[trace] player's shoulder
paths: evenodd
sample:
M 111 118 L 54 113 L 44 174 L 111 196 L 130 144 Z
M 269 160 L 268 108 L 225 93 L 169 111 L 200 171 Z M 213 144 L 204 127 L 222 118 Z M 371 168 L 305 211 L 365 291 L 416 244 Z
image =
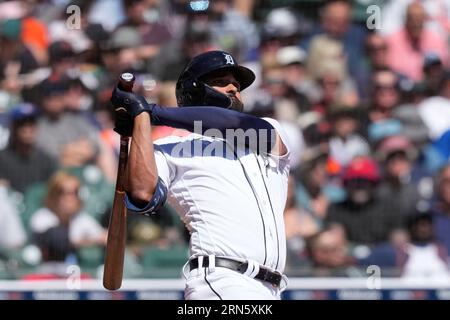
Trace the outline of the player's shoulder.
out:
M 167 136 L 163 138 L 158 139 L 154 141 L 154 145 L 162 146 L 163 145 L 177 143 L 193 140 L 194 139 L 196 135 L 194 134 L 190 134 L 186 135 L 173 135 Z
M 192 143 L 193 140 L 200 139 L 204 136 L 192 133 L 191 133 L 187 135 L 173 135 L 162 138 L 154 141 L 154 147 L 155 151 L 159 151 L 166 154 L 171 154 L 174 149 L 182 149 L 186 146 Z
M 267 117 L 264 117 L 260 118 L 268 122 L 278 131 L 278 128 L 281 128 L 280 122 L 277 120 L 273 118 Z
M 262 119 L 266 121 L 270 124 L 272 125 L 272 126 L 281 137 L 283 138 L 286 136 L 285 132 L 284 127 L 278 120 L 268 117 L 264 117 L 260 119 Z
M 284 122 L 279 122 L 278 120 L 268 117 L 264 117 L 260 119 L 262 119 L 270 123 L 280 137 L 283 143 L 287 149 L 289 154 L 290 146 L 290 144 L 288 136 L 286 132 L 286 128 L 290 125 Z

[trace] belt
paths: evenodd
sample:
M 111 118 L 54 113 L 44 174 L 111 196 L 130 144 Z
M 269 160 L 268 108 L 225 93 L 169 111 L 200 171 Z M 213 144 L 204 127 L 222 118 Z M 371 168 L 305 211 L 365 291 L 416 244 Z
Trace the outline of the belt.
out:
M 215 266 L 227 268 L 238 272 L 242 274 L 247 270 L 248 266 L 248 262 L 242 262 L 226 258 L 215 257 Z M 263 281 L 267 282 L 271 284 L 276 287 L 279 286 L 282 279 L 282 275 L 278 272 L 274 272 L 265 267 L 260 266 L 258 274 L 253 278 Z M 190 270 L 198 268 L 198 258 L 195 258 L 189 261 Z M 203 266 L 209 266 L 209 257 L 204 255 L 203 262 Z

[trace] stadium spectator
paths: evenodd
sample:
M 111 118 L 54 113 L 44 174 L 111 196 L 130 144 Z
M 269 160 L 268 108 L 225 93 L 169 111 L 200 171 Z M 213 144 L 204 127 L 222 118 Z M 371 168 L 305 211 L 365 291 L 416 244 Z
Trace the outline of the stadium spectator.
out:
M 372 123 L 385 120 L 391 119 L 394 108 L 399 104 L 401 96 L 399 89 L 399 79 L 397 74 L 389 70 L 382 70 L 374 72 L 372 79 L 372 86 L 370 110 L 369 116 Z
M 407 7 L 405 26 L 387 37 L 388 49 L 388 59 L 390 67 L 394 70 L 405 75 L 415 81 L 420 81 L 423 77 L 423 59 L 426 53 L 433 52 L 439 56 L 442 61 L 448 61 L 448 48 L 445 39 L 439 34 L 423 27 L 426 20 L 426 13 L 423 6 L 420 2 L 413 2 Z
M 450 272 L 448 262 L 449 258 L 447 248 L 437 241 L 434 236 L 433 223 L 433 218 L 430 212 L 415 210 L 408 215 L 407 232 L 406 238 L 400 242 L 395 242 L 393 239 L 388 243 L 381 244 L 375 247 L 367 258 L 361 259 L 358 263 L 363 266 L 374 265 L 380 266 L 382 271 L 382 275 L 393 276 L 400 276 L 405 278 L 422 279 L 432 279 L 445 280 L 450 277 Z
M 261 29 L 261 38 L 260 49 L 261 53 L 275 54 L 282 47 L 297 45 L 300 40 L 301 34 L 302 36 L 301 24 L 298 16 L 292 8 L 286 7 L 275 8 L 268 13 Z
M 380 181 L 380 177 L 379 170 L 375 162 L 369 157 L 356 157 L 348 166 L 345 170 L 342 177 L 344 186 L 347 193 L 347 197 L 344 201 L 330 205 L 326 218 L 327 225 L 336 223 L 343 226 L 347 236 L 348 240 L 355 244 L 368 245 L 373 245 L 379 242 L 387 240 L 391 232 L 396 229 L 401 227 L 401 219 L 397 208 L 395 202 L 388 202 L 380 198 L 378 191 L 378 185 Z
M 5 182 L 0 179 L 0 257 L 4 254 L 7 256 L 7 251 L 17 249 L 19 249 L 24 246 L 27 240 L 27 236 L 26 231 L 20 219 L 19 213 L 13 201 Z
M 22 91 L 25 86 L 25 76 L 36 70 L 39 66 L 38 62 L 31 51 L 23 43 L 20 38 L 21 29 L 22 27 L 21 20 L 17 19 L 11 19 L 4 21 L 0 21 L 0 89 L 3 97 L 0 106 L 0 110 L 7 110 L 21 101 L 22 95 Z
M 436 140 L 448 130 L 450 129 L 450 121 L 448 117 L 450 114 L 450 74 L 447 70 L 442 78 L 440 83 L 438 95 L 426 98 L 418 104 L 418 111 L 428 130 L 430 140 Z
M 68 84 L 64 79 L 52 80 L 48 79 L 43 82 L 40 87 L 41 96 L 41 114 L 38 120 L 37 143 L 38 147 L 58 162 L 62 166 L 81 166 L 95 161 L 99 151 L 98 132 L 81 114 L 68 113 L 66 110 L 66 104 Z
M 157 13 L 158 1 L 132 0 L 124 0 L 123 3 L 126 14 L 126 20 L 117 28 L 115 32 L 120 32 L 123 27 L 135 32 L 140 44 L 133 47 L 129 47 L 127 51 L 131 56 L 134 55 L 138 59 L 148 60 L 154 57 L 159 52 L 161 45 L 170 40 L 172 35 L 165 21 L 159 21 L 159 14 L 148 14 L 153 8 Z
M 447 164 L 441 169 L 437 175 L 436 180 L 436 201 L 432 208 L 433 221 L 434 233 L 436 240 L 442 243 L 446 247 L 448 252 L 450 252 L 450 165 Z
M 321 231 L 308 238 L 307 245 L 308 256 L 312 265 L 311 274 L 312 276 L 325 277 L 335 276 L 339 277 L 346 276 L 355 276 L 359 273 L 353 271 L 352 265 L 354 264 L 354 260 L 351 255 L 349 245 L 344 230 L 338 226 L 332 226 Z
M 309 49 L 318 38 L 324 35 L 337 41 L 343 46 L 343 53 L 347 58 L 346 67 L 354 79 L 359 83 L 360 74 L 363 66 L 364 47 L 366 35 L 366 31 L 361 27 L 352 23 L 351 19 L 352 5 L 350 1 L 344 0 L 334 0 L 330 1 L 326 1 L 320 11 L 320 25 L 314 29 L 311 35 L 301 43 L 304 48 Z
M 358 132 L 360 128 L 360 122 L 363 117 L 363 111 L 359 106 L 353 107 L 343 105 L 332 107 L 328 110 L 329 120 L 331 124 L 332 135 L 329 140 L 330 156 L 339 163 L 340 166 L 345 167 L 356 157 L 370 154 L 370 147 L 366 141 Z
M 41 253 L 41 263 L 33 272 L 25 274 L 21 280 L 32 281 L 42 280 L 40 281 L 63 279 L 67 279 L 71 274 L 75 261 L 73 258 L 75 254 L 75 250 L 69 239 L 69 232 L 67 226 L 61 225 L 50 227 L 50 228 L 43 232 L 35 235 L 35 239 L 34 240 Z M 81 273 L 79 279 L 88 279 L 92 278 L 91 274 Z
M 337 201 L 336 196 L 339 197 L 339 190 L 333 187 L 330 183 L 330 178 L 327 169 L 327 165 L 329 153 L 328 149 L 326 145 L 318 145 L 316 146 L 307 148 L 302 152 L 300 165 L 297 171 L 297 182 L 295 186 L 295 198 L 297 205 L 307 217 L 309 228 L 307 228 L 308 232 L 303 232 L 302 236 L 307 237 L 322 229 L 328 208 L 331 202 Z
M 440 86 L 442 80 L 445 75 L 445 68 L 440 57 L 434 53 L 426 53 L 424 59 L 423 63 L 424 81 L 423 79 L 424 93 L 425 97 L 435 96 L 439 94 Z
M 213 43 L 224 50 L 231 53 L 240 61 L 247 61 L 252 59 L 255 55 L 255 51 L 259 45 L 259 36 L 258 31 L 254 22 L 233 8 L 232 0 L 217 0 L 211 2 L 208 9 L 209 25 L 211 31 Z
M 287 254 L 287 267 L 294 271 L 297 267 L 301 267 L 304 261 L 305 247 L 305 238 L 310 236 L 320 230 L 319 224 L 315 221 L 313 216 L 302 208 L 301 207 L 296 200 L 296 195 L 297 183 L 294 176 L 290 175 L 289 179 L 287 200 L 285 209 L 284 210 L 284 219 L 286 236 Z
M 59 226 L 64 226 L 67 230 L 70 243 L 74 248 L 78 249 L 85 246 L 98 245 L 105 245 L 106 241 L 106 231 L 102 228 L 98 222 L 87 213 L 83 211 L 83 203 L 79 196 L 81 184 L 77 177 L 62 171 L 57 173 L 50 179 L 47 192 L 45 199 L 45 205 L 33 214 L 30 221 L 30 228 L 33 234 L 37 237 L 51 228 Z
M 313 105 L 313 109 L 326 114 L 328 108 L 336 104 L 345 104 L 351 106 L 357 105 L 359 99 L 355 84 L 352 78 L 348 76 L 347 67 L 347 58 L 344 53 L 342 44 L 335 39 L 325 35 L 318 35 L 311 44 L 308 54 L 308 71 L 310 76 L 315 82 L 315 88 L 307 95 Z
M 406 220 L 407 215 L 414 211 L 419 200 L 429 197 L 429 190 L 426 190 L 427 184 L 431 178 L 427 177 L 423 169 L 416 162 L 418 155 L 417 149 L 413 145 L 410 140 L 403 136 L 400 135 L 396 136 L 391 136 L 384 139 L 380 142 L 376 150 L 376 154 L 384 170 L 384 176 L 380 186 L 380 194 L 382 198 L 397 202 L 400 213 Z
M 366 46 L 366 50 L 370 65 L 372 71 L 384 70 L 388 68 L 388 59 L 387 54 L 388 46 L 384 37 L 378 33 L 374 32 L 367 35 Z
M 0 179 L 5 179 L 14 190 L 24 193 L 28 187 L 35 183 L 47 181 L 57 168 L 57 162 L 36 147 L 37 119 L 37 110 L 33 105 L 24 103 L 17 106 L 11 112 L 11 127 L 10 138 L 8 146 L 5 150 L 0 151 Z
M 423 5 L 427 18 L 425 22 L 425 27 L 428 29 L 440 34 L 441 36 L 446 37 L 450 30 L 450 25 L 449 21 L 450 13 L 450 3 L 445 0 L 441 0 L 437 1 L 433 0 L 397 0 L 395 1 L 390 1 L 382 6 L 381 17 L 382 21 L 381 22 L 382 28 L 379 29 L 384 35 L 388 35 L 401 29 L 406 17 L 406 12 L 409 5 L 414 2 L 419 2 Z

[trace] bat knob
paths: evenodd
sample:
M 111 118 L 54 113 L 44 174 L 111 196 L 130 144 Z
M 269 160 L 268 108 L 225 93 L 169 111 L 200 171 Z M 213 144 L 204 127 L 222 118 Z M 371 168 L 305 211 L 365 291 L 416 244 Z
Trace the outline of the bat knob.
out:
M 131 73 L 125 72 L 127 73 L 123 73 L 120 75 L 119 84 L 120 88 L 125 91 L 131 92 L 132 91 L 135 79 L 135 76 Z

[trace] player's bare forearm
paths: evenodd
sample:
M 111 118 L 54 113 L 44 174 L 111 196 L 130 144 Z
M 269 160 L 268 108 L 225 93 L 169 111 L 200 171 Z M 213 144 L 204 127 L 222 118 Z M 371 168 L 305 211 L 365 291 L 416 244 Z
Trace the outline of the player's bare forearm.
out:
M 150 117 L 147 112 L 144 112 L 135 117 L 134 121 L 134 125 L 129 156 L 127 168 L 127 194 L 137 203 L 146 203 L 152 198 L 158 179 L 158 175 L 157 168 L 154 156 L 154 152 L 153 143 L 151 139 L 151 130 Z

